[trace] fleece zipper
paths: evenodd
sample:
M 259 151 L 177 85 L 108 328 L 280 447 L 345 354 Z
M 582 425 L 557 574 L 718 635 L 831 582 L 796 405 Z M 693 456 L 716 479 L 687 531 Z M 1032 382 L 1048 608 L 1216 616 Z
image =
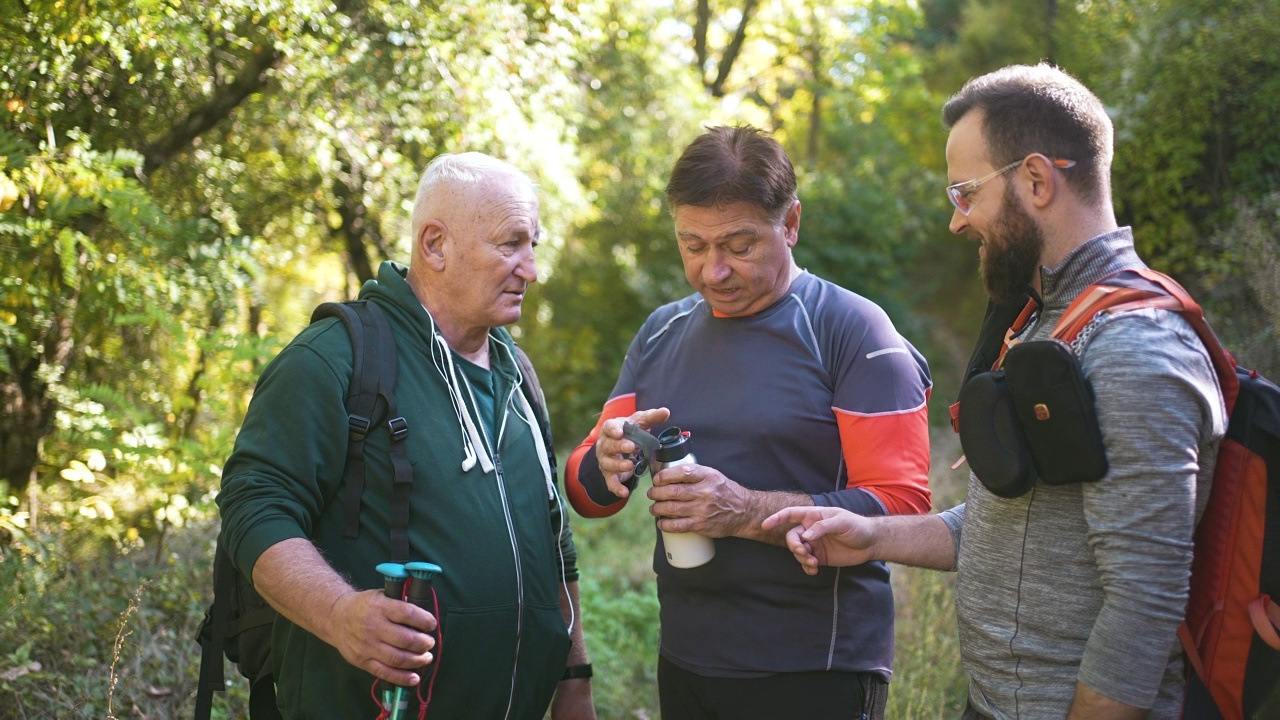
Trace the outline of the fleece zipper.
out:
M 506 491 L 504 474 L 499 450 L 505 431 L 510 401 L 510 395 L 501 406 L 502 416 L 498 428 L 497 443 L 491 443 L 486 429 L 482 429 L 482 436 L 490 455 L 493 459 L 496 486 L 499 493 L 510 545 L 512 549 L 517 588 L 517 623 L 515 649 L 512 661 L 507 709 L 503 717 L 511 718 L 518 675 L 518 662 L 523 634 L 524 618 L 525 614 L 523 569 L 519 544 L 511 513 L 510 502 Z

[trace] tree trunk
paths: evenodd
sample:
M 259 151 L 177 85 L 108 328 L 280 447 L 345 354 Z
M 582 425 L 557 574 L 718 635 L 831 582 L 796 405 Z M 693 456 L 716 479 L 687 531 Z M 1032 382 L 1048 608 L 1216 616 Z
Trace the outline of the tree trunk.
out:
M 38 460 L 41 439 L 52 431 L 57 404 L 48 396 L 48 386 L 37 378 L 37 371 L 41 364 L 38 359 L 21 358 L 10 349 L 8 353 L 10 365 L 14 372 L 0 375 L 0 429 L 0 478 L 8 482 L 10 494 L 20 495 L 33 480 Z
M 11 372 L 0 374 L 0 454 L 0 477 L 9 483 L 11 494 L 19 494 L 33 482 L 41 453 L 41 442 L 53 431 L 58 404 L 50 393 L 50 380 L 41 370 L 45 366 L 58 368 L 56 375 L 63 375 L 74 346 L 70 324 L 80 295 L 77 290 L 69 289 L 69 295 L 61 313 L 54 318 L 43 337 L 39 339 L 42 352 L 34 357 L 21 355 L 12 348 L 6 349 Z
M 817 29 L 820 25 L 815 17 L 814 25 L 815 29 L 811 49 L 811 69 L 813 81 L 809 132 L 807 140 L 807 157 L 809 169 L 816 170 L 819 156 L 822 119 L 821 114 L 821 102 L 823 94 L 822 42 L 821 34 Z
M 744 0 L 741 19 L 729 45 L 725 50 L 718 65 L 717 77 L 707 86 L 713 97 L 719 98 L 724 96 L 725 92 L 724 86 L 732 67 L 744 43 L 746 31 L 750 18 L 756 7 L 758 0 Z
M 694 38 L 695 60 L 700 78 L 705 78 L 705 69 L 707 58 L 707 34 L 710 22 L 711 12 L 709 0 L 697 0 L 696 17 L 694 32 Z
M 209 361 L 209 355 L 205 347 L 200 346 L 195 366 L 186 391 L 190 404 L 176 424 L 180 439 L 190 440 L 198 423 L 204 397 L 201 381 L 208 371 Z M 215 333 L 224 321 L 224 313 L 221 308 L 215 306 L 210 312 L 206 336 Z
M 333 194 L 338 203 L 338 211 L 342 222 L 336 232 L 343 244 L 349 268 L 356 276 L 360 285 L 374 278 L 374 268 L 365 243 L 366 236 L 376 235 L 376 222 L 371 221 L 362 191 L 362 173 L 352 157 L 340 146 L 338 150 L 341 170 L 333 179 Z

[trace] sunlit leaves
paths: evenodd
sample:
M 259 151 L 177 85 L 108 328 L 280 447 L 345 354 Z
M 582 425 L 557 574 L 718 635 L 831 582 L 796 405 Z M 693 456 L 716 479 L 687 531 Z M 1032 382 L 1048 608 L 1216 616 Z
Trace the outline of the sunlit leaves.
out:
M 1196 256 L 1210 249 L 1206 240 L 1212 226 L 1227 220 L 1234 211 L 1232 196 L 1256 197 L 1280 186 L 1280 128 L 1275 123 L 1280 65 L 1274 50 L 1280 40 L 1280 30 L 1273 21 L 1276 4 L 1267 0 L 1236 0 L 1227 3 L 1199 2 L 1157 4 L 1131 3 L 1140 25 L 1129 44 L 1129 57 L 1122 72 L 1110 74 L 1118 106 L 1117 201 L 1123 216 L 1137 227 L 1140 247 L 1162 267 L 1176 271 L 1192 270 L 1200 264 Z
M 218 0 L 193 8 L 162 0 L 57 3 L 33 0 L 0 17 L 0 377 L 11 379 L 33 363 L 59 411 L 39 474 L 55 482 L 87 446 L 105 452 L 112 473 L 150 485 L 148 524 L 169 522 L 172 494 L 197 501 L 212 487 L 261 361 L 305 323 L 312 305 L 358 291 L 358 258 L 407 260 L 408 209 L 423 166 L 441 151 L 481 150 L 510 159 L 540 183 L 544 240 L 538 256 L 541 283 L 530 293 L 518 336 L 538 362 L 562 444 L 585 432 L 613 381 L 627 342 L 649 309 L 688 292 L 672 242 L 662 191 L 676 153 L 707 124 L 752 122 L 784 141 L 800 173 L 804 215 L 797 255 L 807 267 L 882 302 L 910 329 L 908 309 L 932 292 L 932 308 L 953 317 L 979 290 L 969 270 L 973 253 L 946 233 L 940 102 L 968 76 L 1002 64 L 1054 54 L 1104 93 L 1120 129 L 1116 187 L 1122 216 L 1138 224 L 1144 248 L 1171 262 L 1189 263 L 1233 194 L 1276 187 L 1279 93 L 1263 2 L 1169 4 L 1108 0 L 1072 4 L 1021 0 L 864 0 L 838 5 L 810 0 L 756 3 L 746 25 L 746 41 L 714 98 L 706 84 L 741 20 L 742 3 L 713 3 L 703 67 L 695 67 L 696 4 L 606 0 L 464 1 L 447 5 L 386 0 Z M 156 471 L 155 457 L 190 457 Z M 921 256 L 948 258 L 941 274 Z
M 96 476 L 85 463 L 79 460 L 72 460 L 69 466 L 63 469 L 60 473 L 61 477 L 69 482 L 80 483 L 95 482 Z

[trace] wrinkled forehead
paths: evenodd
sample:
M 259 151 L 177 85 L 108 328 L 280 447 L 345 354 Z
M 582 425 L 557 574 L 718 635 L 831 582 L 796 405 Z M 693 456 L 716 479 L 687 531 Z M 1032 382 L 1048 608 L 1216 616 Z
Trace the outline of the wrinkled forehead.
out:
M 453 181 L 448 189 L 451 208 L 457 214 L 475 219 L 488 217 L 496 213 L 507 215 L 526 215 L 536 219 L 539 209 L 539 200 L 535 187 L 527 178 L 517 173 L 493 173 L 475 181 Z
M 712 230 L 724 232 L 742 228 L 752 228 L 776 223 L 766 210 L 754 204 L 743 201 L 736 201 L 725 204 L 708 206 L 680 205 L 672 208 L 672 214 L 677 233 Z

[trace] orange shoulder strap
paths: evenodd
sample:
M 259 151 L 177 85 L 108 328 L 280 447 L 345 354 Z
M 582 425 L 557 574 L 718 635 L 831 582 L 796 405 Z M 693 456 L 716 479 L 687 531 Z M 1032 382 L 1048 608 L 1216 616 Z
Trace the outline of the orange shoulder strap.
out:
M 1235 371 L 1236 362 L 1223 347 L 1205 319 L 1201 308 L 1182 286 L 1168 276 L 1148 268 L 1122 270 L 1090 286 L 1075 299 L 1055 326 L 1052 337 L 1070 343 L 1099 312 L 1121 312 L 1146 308 L 1161 308 L 1179 312 L 1194 328 L 1208 352 L 1219 380 L 1228 413 L 1233 409 L 1238 392 L 1238 381 Z M 1158 287 L 1161 291 L 1125 285 L 1118 277 L 1125 274 L 1133 274 Z

